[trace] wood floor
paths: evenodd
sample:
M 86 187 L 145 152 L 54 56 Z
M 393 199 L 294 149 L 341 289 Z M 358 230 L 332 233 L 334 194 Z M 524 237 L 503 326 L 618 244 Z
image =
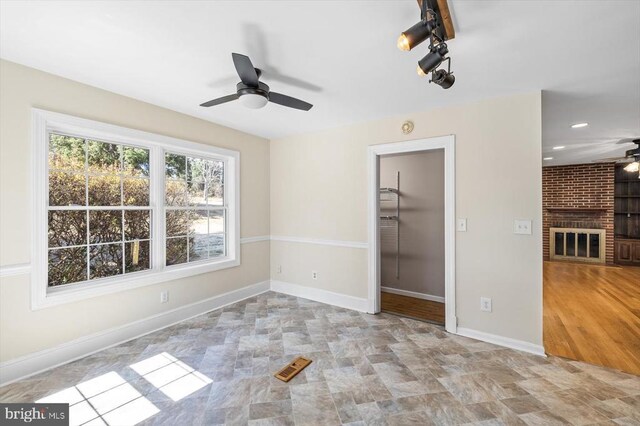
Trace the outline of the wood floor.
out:
M 544 262 L 544 344 L 546 352 L 550 354 L 610 367 L 640 375 L 640 267 L 611 267 L 559 262 Z
M 385 312 L 393 313 L 438 324 L 444 325 L 445 321 L 445 304 L 416 298 L 410 297 L 384 292 L 381 292 L 381 310 Z

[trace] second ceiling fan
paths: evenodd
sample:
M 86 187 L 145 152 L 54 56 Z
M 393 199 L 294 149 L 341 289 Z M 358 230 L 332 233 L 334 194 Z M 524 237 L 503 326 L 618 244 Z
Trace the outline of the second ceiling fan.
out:
M 314 105 L 290 96 L 270 91 L 269 86 L 259 81 L 259 79 L 262 73 L 260 69 L 254 67 L 248 56 L 236 53 L 232 53 L 233 62 L 241 81 L 236 86 L 236 93 L 218 98 L 201 104 L 202 107 L 209 107 L 225 103 L 239 99 L 242 104 L 249 108 L 255 109 L 264 107 L 269 101 L 286 107 L 307 111 L 311 109 Z

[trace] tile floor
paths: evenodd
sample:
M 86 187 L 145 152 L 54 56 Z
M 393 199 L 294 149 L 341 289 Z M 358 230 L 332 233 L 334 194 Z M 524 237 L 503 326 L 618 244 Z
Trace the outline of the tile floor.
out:
M 72 424 L 126 424 L 199 425 L 229 424 L 272 425 L 398 425 L 458 424 L 507 425 L 604 424 L 640 425 L 640 377 L 582 363 L 540 357 L 445 333 L 440 327 L 387 314 L 369 315 L 289 296 L 268 292 L 13 384 L 0 388 L 0 402 L 63 401 L 71 403 Z M 289 383 L 280 382 L 271 375 L 297 355 L 309 356 L 314 362 Z

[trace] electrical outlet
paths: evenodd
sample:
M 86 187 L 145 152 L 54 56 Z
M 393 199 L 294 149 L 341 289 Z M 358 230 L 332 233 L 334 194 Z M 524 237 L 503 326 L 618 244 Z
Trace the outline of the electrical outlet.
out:
M 482 297 L 480 299 L 480 310 L 483 311 L 488 312 L 492 312 L 492 298 Z
M 282 273 L 282 266 L 280 265 L 279 264 L 276 268 L 276 273 L 278 273 L 278 274 Z
M 316 271 L 312 271 L 312 278 L 313 280 L 317 280 L 318 278 L 318 272 Z
M 515 220 L 514 223 L 514 234 L 532 235 L 532 221 L 530 220 Z
M 465 218 L 458 218 L 457 221 L 457 231 L 460 232 L 466 232 L 467 230 L 467 219 Z
M 168 301 L 168 291 L 162 291 L 160 294 L 160 303 L 167 303 Z

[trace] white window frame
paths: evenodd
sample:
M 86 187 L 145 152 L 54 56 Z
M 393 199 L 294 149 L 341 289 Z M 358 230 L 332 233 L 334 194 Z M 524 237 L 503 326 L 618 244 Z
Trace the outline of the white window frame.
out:
M 31 299 L 31 308 L 35 310 L 94 297 L 128 290 L 190 276 L 233 267 L 240 265 L 240 152 L 188 141 L 39 109 L 32 108 L 32 143 L 33 213 Z M 150 173 L 150 205 L 152 218 L 151 237 L 151 269 L 78 283 L 48 288 L 48 141 L 50 132 L 74 135 L 88 139 L 95 139 L 120 144 L 133 145 L 149 149 Z M 165 235 L 164 204 L 165 176 L 164 159 L 166 151 L 175 153 L 224 161 L 224 206 L 227 212 L 226 221 L 225 256 L 195 262 L 169 266 L 165 266 Z

